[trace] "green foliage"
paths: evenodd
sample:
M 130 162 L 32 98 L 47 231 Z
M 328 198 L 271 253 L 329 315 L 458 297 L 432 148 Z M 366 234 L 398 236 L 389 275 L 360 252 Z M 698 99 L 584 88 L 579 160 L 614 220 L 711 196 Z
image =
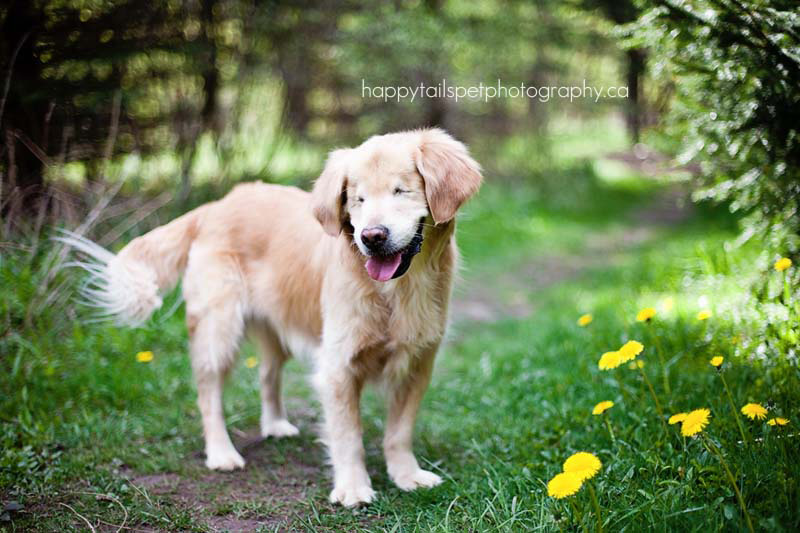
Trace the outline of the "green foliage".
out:
M 699 199 L 711 198 L 732 205 L 737 217 L 701 202 L 691 212 L 675 209 L 676 187 L 598 156 L 626 147 L 621 130 L 600 119 L 576 132 L 574 119 L 609 110 L 587 102 L 377 102 L 360 98 L 362 78 L 367 84 L 478 83 L 500 78 L 507 84 L 620 83 L 616 51 L 598 14 L 574 9 L 579 4 L 621 24 L 636 15 L 633 2 L 410 1 L 293 3 L 214 0 L 161 2 L 40 1 L 14 3 L 15 9 L 47 19 L 34 30 L 1 6 L 3 63 L 24 42 L 2 125 L 44 144 L 53 174 L 79 184 L 106 151 L 116 100 L 121 117 L 112 152 L 127 155 L 104 163 L 105 179 L 126 181 L 121 196 L 95 220 L 92 233 L 118 245 L 200 203 L 217 198 L 241 178 L 301 183 L 313 177 L 328 146 L 363 140 L 363 135 L 431 123 L 444 124 L 460 134 L 488 169 L 486 186 L 460 217 L 459 234 L 466 269 L 453 306 L 455 321 L 422 410 L 414 443 L 422 463 L 447 479 L 435 490 L 402 493 L 389 481 L 380 451 L 384 412 L 380 396 L 369 391 L 363 403 L 368 466 L 380 499 L 358 512 L 328 506 L 329 473 L 314 429 L 320 417 L 302 370 L 290 363 L 286 384 L 289 414 L 301 427 L 300 438 L 247 444 L 248 469 L 231 475 L 206 473 L 182 309 L 173 293 L 153 321 L 134 331 L 86 321 L 87 313 L 71 301 L 81 281 L 74 271 L 55 269 L 63 257 L 42 229 L 43 216 L 29 224 L 3 222 L 0 260 L 0 499 L 22 503 L 0 530 L 79 530 L 86 527 L 78 512 L 100 527 L 175 530 L 225 529 L 216 519 L 267 522 L 263 530 L 571 530 L 595 527 L 586 489 L 570 501 L 548 499 L 545 485 L 573 451 L 592 451 L 605 465 L 594 481 L 606 530 L 737 530 L 746 525 L 720 461 L 696 439 L 682 440 L 673 426 L 665 432 L 639 373 L 622 366 L 611 373 L 597 370 L 598 356 L 633 337 L 645 343 L 644 368 L 667 414 L 707 406 L 713 415 L 706 433 L 730 465 L 758 530 L 799 530 L 798 439 L 786 435 L 800 422 L 797 353 L 800 325 L 797 266 L 777 273 L 772 250 L 796 253 L 798 224 L 798 18 L 793 1 L 716 0 L 650 5 L 629 44 L 647 48 L 655 78 L 675 87 L 670 133 L 706 166 Z M 257 372 L 237 364 L 224 397 L 229 426 L 239 447 L 259 424 Z M 746 420 L 746 448 L 709 358 L 724 355 L 723 371 L 736 403 L 759 402 L 792 421 L 783 429 Z M 148 217 L 178 178 L 196 177 L 183 202 L 172 202 Z M 181 487 L 150 494 L 145 477 L 168 475 Z M 617 404 L 606 414 L 616 438 L 591 411 L 593 404 L 610 399 Z M 45 135 L 19 120 L 40 124 L 54 100 L 53 128 Z M 641 307 L 657 307 L 657 317 L 647 325 L 633 322 Z M 135 354 L 146 349 L 157 354 L 151 364 L 136 363 Z M 750 237 L 732 242 L 742 214 Z M 595 315 L 587 329 L 574 323 L 585 311 Z M 706 307 L 714 316 L 700 323 L 695 314 Z M 70 152 L 58 157 L 66 130 Z M 17 142 L 17 178 L 24 167 Z M 658 305 L 670 296 L 675 308 Z
M 698 158 L 704 163 L 703 184 L 696 197 L 728 202 L 732 209 L 746 215 L 745 224 L 748 232 L 758 232 L 773 239 L 773 245 L 786 246 L 793 251 L 798 250 L 800 227 L 800 132 L 800 15 L 795 0 L 720 0 L 697 2 L 664 1 L 651 2 L 657 6 L 641 16 L 633 43 L 649 45 L 655 74 L 663 82 L 673 85 L 677 96 L 671 112 L 673 135 L 682 140 L 686 159 Z
M 782 272 L 774 271 L 771 264 L 754 286 L 754 292 L 760 327 L 759 336 L 762 341 L 754 351 L 757 356 L 772 361 L 772 364 L 783 364 L 787 362 L 796 366 L 800 341 L 800 302 L 796 296 L 796 289 L 800 284 L 800 273 L 797 268 L 790 268 Z
M 290 364 L 286 382 L 289 416 L 302 427 L 300 438 L 250 445 L 247 470 L 210 476 L 202 465 L 202 444 L 181 308 L 135 330 L 75 322 L 80 313 L 61 298 L 48 307 L 37 304 L 49 275 L 49 246 L 4 251 L 0 268 L 0 317 L 0 494 L 25 506 L 11 517 L 17 530 L 82 529 L 86 525 L 59 503 L 66 503 L 97 525 L 97 519 L 120 525 L 126 508 L 129 528 L 204 531 L 219 518 L 266 522 L 265 530 L 507 531 L 593 528 L 595 524 L 586 488 L 570 502 L 547 498 L 545 485 L 573 451 L 596 453 L 605 466 L 594 480 L 606 530 L 735 530 L 745 527 L 737 502 L 718 460 L 695 439 L 682 440 L 673 426 L 665 434 L 639 374 L 623 366 L 614 375 L 597 370 L 598 355 L 632 337 L 645 343 L 645 369 L 668 413 L 708 406 L 713 414 L 706 433 L 719 445 L 738 480 L 756 528 L 770 531 L 797 530 L 800 490 L 793 468 L 800 456 L 799 443 L 765 424 L 746 421 L 747 436 L 766 440 L 749 448 L 738 445 L 739 433 L 710 358 L 725 355 L 725 375 L 736 401 L 771 403 L 771 413 L 798 422 L 797 368 L 759 358 L 764 322 L 740 287 L 764 279 L 770 299 L 780 300 L 781 273 L 757 267 L 758 243 L 726 251 L 724 243 L 736 235 L 734 222 L 726 212 L 700 204 L 693 217 L 670 226 L 649 220 L 652 198 L 665 193 L 664 186 L 649 178 L 593 175 L 584 165 L 562 167 L 563 178 L 587 186 L 569 202 L 555 202 L 527 183 L 490 182 L 460 218 L 459 237 L 465 263 L 464 280 L 456 294 L 456 319 L 447 348 L 442 352 L 416 428 L 415 448 L 423 465 L 445 476 L 445 484 L 432 490 L 403 493 L 386 476 L 380 446 L 385 412 L 379 395 L 369 391 L 363 404 L 368 466 L 380 499 L 358 512 L 329 506 L 325 499 L 330 482 L 321 445 L 314 440 L 318 413 L 301 369 Z M 226 388 L 225 405 L 235 441 L 258 426 L 259 406 L 256 372 L 239 361 Z M 161 473 L 180 481 L 182 493 L 149 491 L 139 479 Z M 612 441 L 601 419 L 590 414 L 594 403 L 610 399 L 617 403 L 607 414 L 617 440 Z M 665 393 L 652 337 L 657 334 L 663 347 L 672 393 Z M 303 489 L 293 500 L 276 503 L 270 489 L 285 484 Z M 480 304 L 490 309 L 490 322 L 475 323 L 461 313 Z M 634 323 L 635 311 L 650 305 L 660 310 L 652 324 Z M 45 286 L 74 288 L 77 282 L 64 271 Z M 156 358 L 147 365 L 134 361 L 139 350 L 153 350 Z M 715 311 L 712 319 L 698 323 L 695 313 L 706 305 Z M 584 311 L 596 317 L 586 329 L 574 323 Z M 658 305 L 666 296 L 674 297 L 675 307 L 667 312 Z M 527 309 L 533 315 L 512 317 L 511 308 Z M 26 322 L 32 303 L 39 311 Z M 250 492 L 241 492 L 239 483 L 249 483 Z
M 617 108 L 623 101 L 499 98 L 492 100 L 421 97 L 397 101 L 362 96 L 362 83 L 369 87 L 436 85 L 447 79 L 448 86 L 517 86 L 621 85 L 615 45 L 601 16 L 561 2 L 442 1 L 256 2 L 249 0 L 178 0 L 156 3 L 128 0 L 105 2 L 39 0 L 0 7 L 0 63 L 9 68 L 9 94 L 0 118 L 0 142 L 10 146 L 0 152 L 0 174 L 4 188 L 3 203 L 50 183 L 77 185 L 122 180 L 134 186 L 181 182 L 180 200 L 184 200 L 191 185 L 208 181 L 234 182 L 252 178 L 279 182 L 287 177 L 286 167 L 317 168 L 324 149 L 361 141 L 367 135 L 430 125 L 444 126 L 463 139 L 478 138 L 492 142 L 511 133 L 532 142 L 540 162 L 547 159 L 550 146 L 542 140 L 552 118 L 594 116 Z M 315 151 L 304 165 L 295 155 Z M 29 214 L 37 206 L 25 203 L 22 210 Z
M 790 273 L 777 279 L 771 265 L 781 254 L 796 258 L 800 243 L 800 129 L 800 14 L 794 1 L 716 0 L 708 2 L 683 2 L 659 1 L 635 24 L 631 46 L 649 46 L 655 78 L 674 89 L 675 97 L 668 118 L 668 133 L 683 149 L 683 158 L 700 162 L 702 167 L 694 197 L 699 200 L 708 199 L 724 203 L 742 216 L 743 233 L 734 247 L 757 234 L 767 246 L 754 265 L 757 276 L 751 278 L 754 303 L 749 310 L 758 316 L 754 323 L 759 325 L 758 341 L 752 347 L 756 356 L 780 364 L 796 359 L 798 304 L 787 296 L 798 287 L 798 279 Z
M 3 126 L 8 135 L 22 134 L 41 151 L 38 157 L 90 161 L 119 152 L 147 152 L 164 143 L 172 143 L 172 132 L 164 126 L 170 118 L 202 105 L 202 90 L 191 77 L 201 70 L 188 59 L 199 25 L 196 11 L 182 24 L 176 22 L 187 15 L 180 4 L 174 2 L 154 4 L 128 1 L 106 2 L 43 1 L 13 2 L 0 12 L 0 21 L 4 35 L 0 47 L 3 63 L 11 70 Z M 3 158 L 7 170 L 24 159 L 27 149 Z M 163 92 L 163 86 L 183 84 L 182 98 Z M 207 44 L 195 43 L 201 53 L 208 53 Z M 185 33 L 192 24 L 198 25 L 193 36 Z M 159 83 L 141 84 L 143 79 L 157 79 Z

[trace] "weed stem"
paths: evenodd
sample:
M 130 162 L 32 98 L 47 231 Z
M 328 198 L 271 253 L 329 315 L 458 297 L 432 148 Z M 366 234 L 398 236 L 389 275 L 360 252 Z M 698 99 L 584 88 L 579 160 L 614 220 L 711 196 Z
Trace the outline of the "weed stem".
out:
M 662 408 L 657 396 L 652 385 L 643 368 L 639 368 L 644 380 L 647 385 L 653 399 L 663 428 L 666 433 L 667 431 L 666 422 L 665 422 Z
M 727 383 L 720 369 L 718 373 L 726 391 L 729 403 L 737 423 L 738 428 L 744 445 L 748 447 L 748 443 L 739 414 L 735 406 L 732 395 L 730 391 Z
M 627 404 L 628 402 L 628 395 L 618 372 L 614 372 L 615 377 L 617 381 L 618 385 L 623 397 L 623 399 Z
M 754 533 L 754 529 L 742 495 L 739 489 L 735 479 L 731 471 L 718 448 L 711 442 L 709 438 L 703 435 L 703 441 L 707 449 L 712 453 L 716 455 L 722 465 L 733 488 L 736 495 L 745 518 L 748 529 L 751 533 Z
M 594 490 L 592 484 L 588 484 L 589 489 L 597 520 L 597 532 L 600 533 L 603 531 L 602 524 L 601 512 L 597 498 Z
M 671 388 L 669 382 L 668 370 L 665 362 L 661 340 L 654 330 L 654 327 L 651 322 L 648 322 L 650 332 L 654 342 L 662 371 L 662 376 L 664 389 L 667 394 L 671 394 Z
M 612 443 L 616 443 L 615 435 L 612 428 L 611 424 L 607 416 L 604 416 L 604 420 L 606 425 L 609 432 Z
M 575 499 L 570 499 L 570 503 L 574 512 L 577 525 L 582 523 L 582 516 L 574 500 Z M 583 528 L 586 532 L 586 528 L 585 524 Z

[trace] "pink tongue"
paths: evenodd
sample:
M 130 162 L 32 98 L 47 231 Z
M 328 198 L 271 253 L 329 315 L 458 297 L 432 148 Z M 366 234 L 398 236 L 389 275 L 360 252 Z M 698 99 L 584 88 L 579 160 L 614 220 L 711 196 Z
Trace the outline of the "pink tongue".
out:
M 385 257 L 370 257 L 367 261 L 365 265 L 369 275 L 372 279 L 383 282 L 390 280 L 400 265 L 402 258 L 402 254 L 398 253 L 391 256 Z

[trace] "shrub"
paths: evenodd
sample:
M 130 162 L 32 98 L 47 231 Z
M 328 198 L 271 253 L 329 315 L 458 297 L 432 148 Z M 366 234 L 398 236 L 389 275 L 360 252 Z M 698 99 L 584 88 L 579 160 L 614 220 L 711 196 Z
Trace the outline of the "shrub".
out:
M 800 15 L 795 0 L 716 0 L 684 2 L 657 0 L 652 8 L 641 17 L 632 32 L 634 46 L 649 46 L 654 76 L 675 85 L 676 97 L 668 118 L 670 134 L 681 140 L 685 158 L 701 161 L 704 170 L 694 197 L 730 203 L 730 208 L 743 214 L 746 235 L 760 233 L 771 238 L 774 245 L 796 252 L 798 248 L 800 189 Z

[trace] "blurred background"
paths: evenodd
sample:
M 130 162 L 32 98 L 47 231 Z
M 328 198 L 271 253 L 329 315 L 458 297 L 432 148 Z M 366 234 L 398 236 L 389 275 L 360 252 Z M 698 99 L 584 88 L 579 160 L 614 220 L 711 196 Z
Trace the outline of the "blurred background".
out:
M 150 211 L 168 202 L 178 211 L 246 179 L 305 184 L 315 176 L 329 147 L 356 143 L 373 134 L 425 126 L 442 126 L 471 145 L 486 168 L 490 180 L 526 181 L 550 193 L 582 187 L 585 173 L 571 179 L 557 168 L 562 153 L 574 161 L 614 152 L 622 162 L 662 164 L 673 156 L 706 186 L 705 196 L 734 202 L 736 210 L 759 217 L 762 225 L 795 214 L 798 191 L 798 8 L 793 1 L 519 1 L 316 1 L 175 0 L 163 1 L 7 1 L 0 9 L 0 59 L 4 69 L 0 104 L 2 207 L 6 231 L 17 224 L 18 215 L 79 219 L 113 183 L 115 196 L 147 198 Z M 626 87 L 628 98 L 497 98 L 490 101 L 440 98 L 392 101 L 363 97 L 363 87 L 435 85 L 443 79 L 450 85 L 561 86 Z
M 276 530 L 301 522 L 307 530 L 369 527 L 478 530 L 594 527 L 590 512 L 581 519 L 546 497 L 543 487 L 565 450 L 596 450 L 608 464 L 597 487 L 608 529 L 743 530 L 744 522 L 724 474 L 707 454 L 687 464 L 686 441 L 661 439 L 650 401 L 624 403 L 644 390 L 642 382 L 598 373 L 595 357 L 631 337 L 643 340 L 655 389 L 672 411 L 711 406 L 712 428 L 730 455 L 758 530 L 798 530 L 797 438 L 755 454 L 736 446 L 740 434 L 707 360 L 720 354 L 737 366 L 727 375 L 736 401 L 761 401 L 796 425 L 800 412 L 798 258 L 800 223 L 800 9 L 796 0 L 299 0 L 6 0 L 0 3 L 0 475 L 0 530 L 8 517 L 25 530 L 83 529 L 84 522 L 59 504 L 68 504 L 102 530 L 95 518 L 168 530 L 253 530 L 267 516 Z M 298 440 L 242 448 L 250 467 L 236 478 L 206 474 L 178 290 L 150 323 L 134 331 L 91 321 L 91 312 L 75 302 L 83 278 L 69 266 L 69 252 L 49 239 L 62 227 L 86 235 L 112 250 L 201 203 L 217 199 L 240 181 L 253 180 L 310 187 L 331 148 L 358 144 L 371 135 L 438 125 L 466 143 L 485 170 L 485 186 L 460 214 L 459 237 L 466 268 L 454 298 L 451 341 L 443 350 L 420 423 L 418 446 L 422 457 L 442 460 L 453 481 L 430 493 L 399 494 L 381 472 L 375 486 L 387 495 L 364 515 L 317 508 L 326 498 L 325 458 L 313 435 L 317 414 L 301 372 L 289 369 L 289 417 L 302 428 Z M 469 98 L 382 98 L 365 95 L 365 89 L 443 84 L 453 87 L 496 86 L 624 88 L 627 97 Z M 234 438 L 240 446 L 259 423 L 254 348 L 246 343 L 225 399 Z M 371 472 L 380 472 L 380 400 L 367 396 L 364 416 Z M 617 441 L 589 416 L 590 405 L 607 398 L 622 403 L 612 412 Z M 658 313 L 652 322 L 636 323 L 637 310 L 653 307 Z M 575 322 L 583 314 L 593 315 L 585 330 Z M 263 475 L 278 489 L 265 497 Z

